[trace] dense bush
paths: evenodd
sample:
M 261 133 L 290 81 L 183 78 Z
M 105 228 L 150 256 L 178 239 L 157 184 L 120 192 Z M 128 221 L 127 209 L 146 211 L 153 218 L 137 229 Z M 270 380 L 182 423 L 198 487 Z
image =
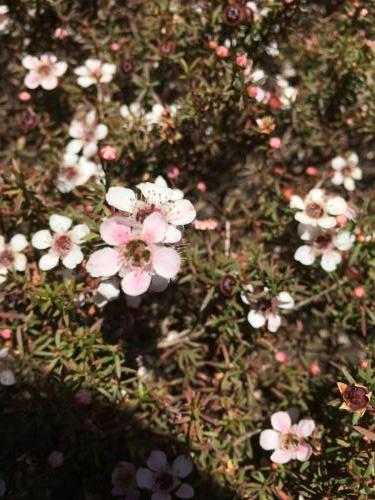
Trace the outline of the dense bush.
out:
M 1 408 L 0 498 L 43 499 L 174 498 L 224 499 L 371 498 L 375 495 L 374 429 L 371 391 L 375 391 L 374 352 L 375 204 L 374 200 L 375 116 L 375 17 L 370 1 L 268 0 L 248 2 L 237 0 L 11 0 L 0 6 L 0 187 L 0 386 Z

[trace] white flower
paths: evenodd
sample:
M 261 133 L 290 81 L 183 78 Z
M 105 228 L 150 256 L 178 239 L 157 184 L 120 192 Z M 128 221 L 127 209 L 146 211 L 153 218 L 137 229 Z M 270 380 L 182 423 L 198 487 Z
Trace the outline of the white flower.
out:
M 277 296 L 270 300 L 266 299 L 257 302 L 257 306 L 250 310 L 247 317 L 249 324 L 255 328 L 260 328 L 266 325 L 270 332 L 276 332 L 281 324 L 281 317 L 278 313 L 278 309 L 293 309 L 294 305 L 294 300 L 288 292 L 282 291 Z M 240 295 L 244 303 L 251 304 L 251 299 L 248 298 L 248 294 L 244 293 Z M 252 285 L 247 285 L 246 290 L 250 294 L 254 292 Z M 263 292 L 269 292 L 266 287 Z
M 16 379 L 12 369 L 11 370 L 13 361 L 11 357 L 7 348 L 0 349 L 0 384 L 4 386 L 10 386 L 16 384 Z
M 130 189 L 121 187 L 111 187 L 106 194 L 106 200 L 108 204 L 122 211 L 132 214 L 134 219 L 141 222 L 148 215 L 153 212 L 157 211 L 164 215 L 168 223 L 168 229 L 163 243 L 175 243 L 181 240 L 182 232 L 175 226 L 182 226 L 190 223 L 195 219 L 196 213 L 194 208 L 190 201 L 184 199 L 182 191 L 169 188 L 162 177 L 158 177 L 154 183 L 146 182 L 142 183 L 137 186 L 143 196 L 144 200 L 138 199 L 134 191 Z
M 0 6 L 0 32 L 5 31 L 7 27 L 9 22 L 9 18 L 7 14 L 8 14 L 9 10 L 7 6 L 3 4 L 1 5 Z
M 255 1 L 249 1 L 246 3 L 246 7 L 250 9 L 253 13 L 254 17 L 254 21 L 257 22 L 261 20 L 262 18 L 267 16 L 269 12 L 269 8 L 265 8 L 259 9 Z
M 141 119 L 144 115 L 144 111 L 139 102 L 134 102 L 129 105 L 130 106 L 126 105 L 121 106 L 120 111 L 121 116 L 127 120 L 129 121 L 133 121 L 136 119 Z
M 348 207 L 346 201 L 342 198 L 338 196 L 327 196 L 324 190 L 315 188 L 310 191 L 304 200 L 300 197 L 296 195 L 291 196 L 290 207 L 299 210 L 295 215 L 295 219 L 300 223 L 313 226 L 318 226 L 325 229 L 336 227 L 336 220 L 335 216 L 342 215 L 346 215 Z
M 50 250 L 40 258 L 39 263 L 40 269 L 45 271 L 56 267 L 60 259 L 67 269 L 74 269 L 77 265 L 81 263 L 84 257 L 80 247 L 84 239 L 90 232 L 89 228 L 84 224 L 80 224 L 75 226 L 70 230 L 72 224 L 72 220 L 65 216 L 55 214 L 49 217 L 49 225 L 54 234 L 47 230 L 41 230 L 34 234 L 32 238 L 32 246 L 38 249 L 43 250 L 49 248 Z
M 69 134 L 73 139 L 67 144 L 67 152 L 71 154 L 78 154 L 82 149 L 82 154 L 87 158 L 92 157 L 98 150 L 98 142 L 106 137 L 108 133 L 108 127 L 104 124 L 98 124 L 96 120 L 96 112 L 93 110 L 84 115 L 82 119 L 74 119 L 71 124 L 69 130 Z
M 92 177 L 102 177 L 104 173 L 100 165 L 88 160 L 85 156 L 80 157 L 70 153 L 66 153 L 63 160 L 63 164 L 57 179 L 57 187 L 59 191 L 64 193 L 72 191 L 75 187 L 83 185 Z
M 298 230 L 300 238 L 310 243 L 300 246 L 296 251 L 293 258 L 304 265 L 312 265 L 315 261 L 317 257 L 321 256 L 321 266 L 326 272 L 331 272 L 335 270 L 342 260 L 341 252 L 349 250 L 353 245 L 355 238 L 349 231 L 342 231 L 336 232 L 333 230 L 322 231 L 317 228 L 300 224 Z
M 294 87 L 290 86 L 287 80 L 280 75 L 276 75 L 276 80 L 277 90 L 276 94 L 279 98 L 283 109 L 289 109 L 296 99 L 298 94 L 298 90 Z
M 121 106 L 120 113 L 127 121 L 131 123 L 141 119 L 148 131 L 152 129 L 154 125 L 160 125 L 165 117 L 168 116 L 172 117 L 176 115 L 178 109 L 177 105 L 173 104 L 168 107 L 166 107 L 159 103 L 153 105 L 150 111 L 146 112 L 141 106 L 139 102 L 134 102 L 128 106 L 126 105 Z
M 22 63 L 25 68 L 29 70 L 29 72 L 26 76 L 24 82 L 26 87 L 33 90 L 39 86 L 46 90 L 51 90 L 57 87 L 58 83 L 58 77 L 62 76 L 67 71 L 67 63 L 63 61 L 58 61 L 55 55 L 51 54 L 43 54 L 40 58 L 28 55 L 23 58 Z
M 100 83 L 107 83 L 111 82 L 116 71 L 116 65 L 109 63 L 104 63 L 97 59 L 87 59 L 84 65 L 79 67 L 74 70 L 75 74 L 78 75 L 77 83 L 82 87 L 86 88 L 92 85 Z
M 2 283 L 6 280 L 6 276 L 8 272 L 12 270 L 24 272 L 26 268 L 26 256 L 21 252 L 27 247 L 28 243 L 24 235 L 19 233 L 11 238 L 9 244 L 6 244 L 3 236 L 0 236 L 0 283 Z
M 362 180 L 362 170 L 358 167 L 358 163 L 359 159 L 357 154 L 353 152 L 349 152 L 344 156 L 338 156 L 332 159 L 331 164 L 332 167 L 335 172 L 332 178 L 332 183 L 335 185 L 343 185 L 346 190 L 351 191 L 355 190 L 355 180 Z

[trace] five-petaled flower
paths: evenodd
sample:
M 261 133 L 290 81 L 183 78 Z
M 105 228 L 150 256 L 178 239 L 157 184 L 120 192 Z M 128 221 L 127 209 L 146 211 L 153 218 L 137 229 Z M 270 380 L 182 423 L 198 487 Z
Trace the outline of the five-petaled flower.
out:
M 78 118 L 72 120 L 69 129 L 69 134 L 73 139 L 68 144 L 66 149 L 69 154 L 78 154 L 82 149 L 82 154 L 87 158 L 89 158 L 96 154 L 98 150 L 98 142 L 106 137 L 108 133 L 108 127 L 104 124 L 97 122 L 95 109 Z
M 4 237 L 0 235 L 0 283 L 2 283 L 6 280 L 6 276 L 8 272 L 13 270 L 22 272 L 25 271 L 27 262 L 25 255 L 21 252 L 27 247 L 28 243 L 25 236 L 19 233 L 13 236 L 9 242 L 10 243 L 6 245 Z
M 193 465 L 190 459 L 182 455 L 178 456 L 173 462 L 172 466 L 169 465 L 165 453 L 157 450 L 152 451 L 147 461 L 148 468 L 139 468 L 136 473 L 136 480 L 139 487 L 153 491 L 152 492 L 151 500 L 171 500 L 173 494 L 178 498 L 188 499 L 194 497 L 194 490 L 189 484 L 180 482 L 192 472 Z
M 93 253 L 88 260 L 87 269 L 90 274 L 95 277 L 110 277 L 118 274 L 122 278 L 121 285 L 125 294 L 133 296 L 140 295 L 146 292 L 150 286 L 153 276 L 157 275 L 167 281 L 175 277 L 180 268 L 180 257 L 176 250 L 163 244 L 168 228 L 168 223 L 161 213 L 154 212 L 144 218 L 143 222 L 131 221 L 127 218 L 120 216 L 113 216 L 103 221 L 100 227 L 100 233 L 103 240 L 113 247 L 106 247 Z
M 343 156 L 338 156 L 332 159 L 331 164 L 334 174 L 331 180 L 334 185 L 343 185 L 347 191 L 353 191 L 355 188 L 355 180 L 362 180 L 362 170 L 358 166 L 359 161 L 358 156 L 355 152 L 350 152 Z
M 311 419 L 302 419 L 297 424 L 293 424 L 288 412 L 280 411 L 273 414 L 271 418 L 272 429 L 267 429 L 261 432 L 260 437 L 260 446 L 265 450 L 274 450 L 270 458 L 274 463 L 283 464 L 295 459 L 301 461 L 305 461 L 309 459 L 312 453 L 312 447 L 304 440 L 312 434 L 315 428 L 315 422 Z
M 58 61 L 56 56 L 52 54 L 44 54 L 39 57 L 28 55 L 23 58 L 22 63 L 25 68 L 29 70 L 29 72 L 26 76 L 24 82 L 27 88 L 34 89 L 40 86 L 46 90 L 50 90 L 55 89 L 58 85 L 58 78 L 62 76 L 67 70 L 67 63 L 63 61 Z
M 100 165 L 89 160 L 83 156 L 79 157 L 77 155 L 69 153 L 65 153 L 62 166 L 57 179 L 57 187 L 59 191 L 64 193 L 72 191 L 76 187 L 86 184 L 93 176 L 99 178 L 105 175 Z
M 77 67 L 73 72 L 78 76 L 77 81 L 78 85 L 85 88 L 100 83 L 107 83 L 111 82 L 116 71 L 116 65 L 111 63 L 104 63 L 97 59 L 87 59 L 83 66 Z
M 80 247 L 84 239 L 90 231 L 87 225 L 79 224 L 70 229 L 72 225 L 72 220 L 64 215 L 52 214 L 49 219 L 49 226 L 53 233 L 47 229 L 39 231 L 33 235 L 31 243 L 33 247 L 41 250 L 48 249 L 50 250 L 40 258 L 39 263 L 40 269 L 45 271 L 56 267 L 60 259 L 65 267 L 69 269 L 74 269 L 77 265 L 81 263 L 84 257 Z

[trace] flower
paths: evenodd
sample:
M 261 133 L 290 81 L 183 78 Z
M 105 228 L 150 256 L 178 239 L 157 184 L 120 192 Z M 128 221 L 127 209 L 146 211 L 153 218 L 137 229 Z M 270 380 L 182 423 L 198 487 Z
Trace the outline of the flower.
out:
M 341 409 L 345 409 L 357 413 L 361 417 L 366 411 L 369 406 L 370 401 L 372 393 L 365 387 L 361 385 L 356 384 L 348 385 L 339 381 L 337 384 L 344 401 L 340 407 Z
M 196 212 L 191 202 L 185 199 L 183 192 L 177 189 L 172 189 L 168 187 L 166 181 L 160 175 L 154 183 L 146 182 L 138 184 L 137 187 L 145 199 L 138 199 L 134 191 L 128 188 L 118 187 L 111 187 L 106 194 L 106 200 L 108 204 L 122 211 L 132 215 L 133 220 L 142 222 L 146 216 L 154 212 L 160 213 L 164 216 L 168 223 L 167 231 L 165 236 L 164 243 L 175 243 L 181 240 L 182 232 L 175 226 L 181 226 L 191 223 L 195 218 Z
M 78 67 L 74 71 L 75 74 L 78 75 L 77 82 L 79 86 L 86 88 L 92 85 L 100 83 L 107 83 L 111 82 L 116 71 L 116 65 L 109 63 L 104 63 L 97 59 L 87 59 L 83 66 Z
M 22 63 L 25 68 L 29 70 L 29 72 L 26 76 L 24 82 L 26 87 L 33 90 L 39 86 L 46 90 L 50 90 L 55 89 L 58 85 L 58 77 L 61 77 L 67 71 L 67 63 L 63 61 L 58 61 L 56 56 L 52 54 L 45 54 L 40 56 L 40 58 L 34 56 L 28 55 L 23 58 Z
M 39 259 L 39 268 L 45 271 L 56 267 L 60 259 L 65 267 L 69 269 L 73 269 L 83 261 L 83 254 L 80 247 L 84 238 L 88 235 L 90 231 L 87 225 L 83 224 L 76 225 L 69 231 L 72 224 L 72 219 L 62 215 L 54 214 L 49 217 L 49 225 L 54 234 L 47 229 L 41 230 L 34 234 L 31 242 L 33 247 L 42 250 L 49 248 L 50 250 Z
M 0 283 L 2 283 L 6 280 L 6 276 L 9 270 L 13 270 L 22 272 L 25 271 L 27 262 L 25 256 L 22 252 L 28 245 L 26 238 L 23 234 L 19 233 L 12 237 L 8 244 L 5 244 L 5 240 L 3 236 L 0 235 Z
M 274 450 L 270 458 L 274 463 L 283 464 L 295 459 L 301 461 L 305 461 L 309 459 L 312 452 L 312 447 L 304 440 L 312 434 L 315 428 L 315 422 L 311 419 L 301 419 L 298 424 L 292 425 L 291 419 L 288 412 L 280 411 L 273 414 L 271 418 L 272 429 L 267 429 L 261 432 L 260 437 L 260 446 L 265 450 Z
M 16 379 L 14 373 L 12 369 L 13 359 L 9 354 L 8 348 L 4 348 L 0 350 L 0 384 L 4 386 L 10 386 L 16 384 Z
M 180 258 L 176 250 L 162 244 L 167 233 L 168 223 L 161 213 L 155 212 L 147 216 L 142 223 L 130 220 L 120 216 L 113 216 L 103 221 L 100 227 L 100 234 L 105 243 L 114 247 L 106 247 L 93 253 L 88 260 L 87 269 L 90 274 L 95 277 L 104 277 L 108 278 L 117 274 L 122 277 L 121 286 L 126 295 L 136 296 L 146 292 L 151 284 L 152 276 L 157 275 L 167 281 L 175 277 L 180 268 Z
M 329 230 L 323 231 L 316 227 L 300 224 L 298 230 L 301 239 L 309 242 L 309 245 L 303 245 L 298 248 L 294 255 L 295 260 L 305 265 L 312 265 L 315 261 L 317 257 L 321 256 L 321 266 L 325 271 L 330 272 L 336 270 L 337 266 L 342 260 L 341 252 L 349 250 L 352 247 L 356 237 L 348 231 L 339 231 Z
M 8 5 L 1 4 L 0 7 L 0 32 L 5 31 L 7 27 L 9 22 L 9 18 L 7 14 L 8 14 L 9 10 L 7 6 Z
M 244 68 L 246 67 L 248 62 L 247 59 L 247 55 L 245 54 L 240 54 L 236 56 L 236 65 L 240 67 L 240 68 Z
M 290 86 L 287 79 L 280 75 L 276 75 L 276 94 L 280 101 L 281 105 L 283 109 L 289 109 L 293 103 L 296 99 L 298 94 L 298 90 L 294 87 Z
M 134 465 L 128 462 L 122 461 L 115 467 L 112 473 L 112 496 L 116 497 L 120 496 L 125 500 L 137 500 L 140 496 L 140 492 L 136 487 L 135 474 L 136 470 Z
M 257 307 L 250 310 L 247 317 L 248 321 L 253 328 L 261 328 L 267 324 L 267 327 L 270 332 L 276 332 L 281 324 L 281 316 L 277 313 L 278 309 L 293 309 L 294 305 L 294 300 L 288 292 L 282 291 L 275 297 L 270 300 L 268 299 L 264 299 L 257 303 Z M 246 305 L 251 303 L 244 292 L 241 295 L 242 300 Z M 246 291 L 251 293 L 255 291 L 252 285 L 248 285 Z M 267 294 L 268 289 L 263 289 Z
M 166 455 L 163 451 L 153 450 L 147 461 L 147 468 L 139 468 L 136 473 L 136 480 L 139 487 L 153 491 L 152 492 L 151 500 L 171 500 L 173 493 L 176 497 L 186 499 L 193 498 L 194 494 L 194 490 L 188 483 L 181 483 L 180 479 L 186 478 L 192 472 L 193 465 L 190 459 L 182 455 L 178 456 L 173 462 L 172 467 L 168 464 Z
M 73 154 L 78 154 L 82 149 L 82 154 L 88 159 L 98 152 L 98 148 L 97 143 L 108 135 L 108 128 L 105 124 L 97 123 L 96 116 L 96 112 L 93 110 L 84 115 L 84 116 L 73 120 L 69 128 L 69 134 L 73 139 L 67 144 L 67 152 Z
M 338 156 L 332 159 L 331 164 L 332 167 L 335 172 L 331 180 L 334 185 L 343 185 L 346 190 L 351 191 L 355 190 L 355 180 L 362 180 L 362 170 L 358 166 L 359 159 L 357 154 L 353 152 L 349 152 L 344 156 Z
M 57 187 L 59 191 L 64 193 L 72 191 L 76 187 L 83 185 L 88 182 L 91 177 L 102 177 L 104 173 L 100 165 L 88 160 L 88 159 L 83 156 L 79 157 L 75 154 L 67 153 L 64 156 L 63 163 L 57 179 Z
M 335 216 L 346 214 L 348 206 L 345 200 L 338 196 L 329 196 L 321 189 L 313 188 L 303 200 L 300 196 L 294 195 L 291 198 L 290 203 L 290 207 L 298 210 L 295 215 L 296 220 L 306 225 L 317 226 L 326 229 L 332 228 L 336 226 L 336 220 Z
M 99 152 L 100 157 L 107 161 L 111 161 L 116 159 L 117 155 L 116 150 L 113 146 L 107 145 L 106 145 L 102 147 Z

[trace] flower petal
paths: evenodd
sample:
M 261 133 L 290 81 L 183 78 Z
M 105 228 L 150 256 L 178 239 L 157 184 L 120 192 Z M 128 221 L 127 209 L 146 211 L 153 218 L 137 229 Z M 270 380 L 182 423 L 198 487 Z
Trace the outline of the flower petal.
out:
M 331 165 L 334 170 L 336 170 L 341 171 L 347 164 L 347 160 L 341 156 L 336 156 L 338 157 L 333 158 L 331 162 Z
M 327 215 L 317 220 L 317 224 L 322 228 L 324 229 L 328 229 L 332 228 L 336 226 L 336 219 L 333 217 Z
M 102 238 L 107 244 L 115 246 L 126 244 L 129 240 L 131 233 L 131 228 L 127 220 L 123 217 L 117 216 L 113 216 L 103 221 L 100 226 L 100 234 Z
M 278 448 L 280 444 L 280 434 L 276 431 L 272 429 L 267 429 L 263 431 L 262 431 L 260 435 L 260 445 L 262 449 L 267 450 L 273 450 Z
M 71 237 L 73 242 L 77 244 L 81 244 L 83 239 L 90 233 L 90 231 L 89 227 L 85 224 L 79 224 L 75 226 L 74 226 L 70 232 Z
M 168 224 L 165 218 L 158 212 L 154 212 L 146 217 L 143 223 L 142 228 L 142 235 L 145 240 L 150 243 L 157 243 L 163 241 L 167 231 Z
M 321 266 L 325 271 L 330 272 L 336 270 L 338 264 L 341 262 L 342 258 L 340 253 L 334 250 L 331 250 L 323 255 L 321 261 Z
M 287 292 L 283 291 L 277 295 L 278 305 L 278 307 L 282 309 L 293 309 L 294 305 L 294 301 L 293 297 Z
M 180 241 L 182 237 L 182 232 L 174 226 L 172 224 L 168 224 L 167 230 L 163 241 L 165 243 L 170 243 L 168 244 L 176 243 Z
M 16 253 L 15 257 L 14 268 L 18 271 L 22 272 L 25 271 L 27 263 L 27 260 L 25 255 L 21 253 Z
M 68 231 L 72 224 L 72 220 L 68 217 L 62 215 L 54 214 L 49 218 L 49 223 L 50 227 L 54 232 L 59 233 L 65 232 Z
M 136 481 L 139 487 L 151 490 L 153 486 L 153 483 L 154 475 L 149 469 L 145 468 L 139 468 L 136 473 Z
M 50 247 L 52 243 L 52 236 L 49 230 L 41 230 L 34 234 L 32 238 L 31 243 L 33 247 L 41 250 L 46 249 Z
M 297 425 L 297 432 L 301 437 L 305 438 L 310 436 L 313 432 L 315 428 L 315 424 L 314 420 L 310 419 L 301 419 Z
M 27 239 L 26 238 L 23 234 L 19 233 L 12 237 L 10 241 L 10 245 L 15 252 L 22 252 L 28 245 Z
M 167 459 L 166 455 L 163 451 L 157 450 L 153 450 L 150 454 L 150 455 L 147 461 L 147 466 L 152 470 L 156 472 L 158 472 L 165 468 L 167 464 Z
M 31 71 L 31 72 L 27 74 L 24 80 L 24 83 L 27 88 L 32 89 L 32 90 L 37 88 L 39 86 L 40 82 L 40 78 L 39 74 L 33 71 Z
M 34 56 L 26 55 L 22 60 L 22 64 L 24 67 L 25 68 L 29 70 L 34 70 L 38 68 L 39 66 L 39 60 L 38 58 Z
M 355 236 L 348 231 L 341 231 L 335 236 L 334 241 L 336 248 L 341 251 L 346 251 L 350 249 L 353 245 L 355 241 Z
M 345 200 L 341 197 L 339 196 L 335 196 L 330 198 L 327 200 L 327 208 L 329 213 L 333 215 L 340 215 L 344 214 L 347 208 L 347 204 Z
M 354 178 L 349 177 L 345 177 L 343 183 L 344 184 L 344 188 L 348 191 L 354 191 L 355 189 L 355 183 L 353 179 Z
M 296 195 L 292 195 L 290 201 L 290 207 L 294 209 L 303 210 L 304 210 L 305 205 L 304 202 L 300 196 Z
M 267 322 L 268 330 L 273 333 L 277 331 L 281 324 L 281 319 L 280 315 L 272 313 L 269 313 L 267 316 Z
M 183 483 L 174 493 L 178 498 L 187 499 L 193 498 L 195 493 L 193 487 L 186 483 Z
M 83 254 L 78 245 L 76 245 L 73 248 L 66 256 L 62 257 L 62 262 L 64 266 L 68 269 L 74 269 L 77 265 L 81 263 L 84 257 Z
M 123 263 L 122 258 L 118 251 L 112 248 L 107 247 L 93 253 L 89 258 L 87 263 L 86 268 L 90 275 L 94 277 L 109 277 L 117 273 L 120 269 Z
M 173 205 L 172 209 L 168 213 L 167 217 L 169 223 L 176 225 L 185 225 L 190 223 L 194 220 L 196 216 L 196 212 L 194 207 L 190 201 L 185 199 L 181 199 L 176 201 Z
M 303 245 L 298 248 L 297 249 L 294 255 L 294 259 L 299 262 L 305 265 L 311 265 L 314 263 L 315 259 L 315 254 L 314 250 L 311 246 L 305 245 Z
M 280 432 L 285 433 L 289 431 L 292 424 L 291 419 L 288 413 L 284 411 L 280 411 L 275 413 L 271 416 L 271 421 L 272 427 L 276 430 Z
M 287 463 L 288 462 L 292 459 L 292 453 L 288 450 L 275 450 L 272 454 L 270 458 L 274 463 L 283 464 Z
M 59 260 L 59 256 L 51 252 L 48 252 L 48 253 L 42 256 L 39 261 L 39 268 L 44 271 L 50 270 L 51 269 L 57 266 Z
M 51 75 L 47 77 L 41 79 L 40 84 L 43 89 L 47 90 L 51 90 L 55 89 L 58 85 L 58 79 L 55 75 Z
M 172 467 L 175 473 L 178 478 L 185 478 L 192 472 L 193 468 L 193 464 L 191 460 L 187 457 L 180 455 L 174 461 L 172 465 Z
M 131 189 L 120 187 L 110 187 L 106 195 L 106 200 L 108 204 L 122 211 L 133 213 L 134 208 L 136 200 L 135 193 Z
M 266 322 L 266 319 L 263 313 L 259 311 L 254 310 L 250 310 L 248 314 L 247 319 L 251 326 L 255 328 L 260 328 L 264 326 Z
M 124 292 L 125 293 L 130 296 L 137 296 L 142 294 L 146 292 L 149 287 L 151 282 L 151 278 L 150 274 L 140 269 L 135 270 L 130 272 L 125 275 L 121 282 L 121 286 Z
M 152 263 L 153 267 L 158 275 L 167 279 L 174 278 L 180 269 L 181 263 L 180 257 L 176 250 L 171 248 L 163 247 L 157 247 L 152 250 Z
M 296 458 L 300 461 L 305 461 L 309 459 L 312 453 L 312 449 L 310 445 L 306 443 L 301 443 L 298 448 L 296 455 Z

